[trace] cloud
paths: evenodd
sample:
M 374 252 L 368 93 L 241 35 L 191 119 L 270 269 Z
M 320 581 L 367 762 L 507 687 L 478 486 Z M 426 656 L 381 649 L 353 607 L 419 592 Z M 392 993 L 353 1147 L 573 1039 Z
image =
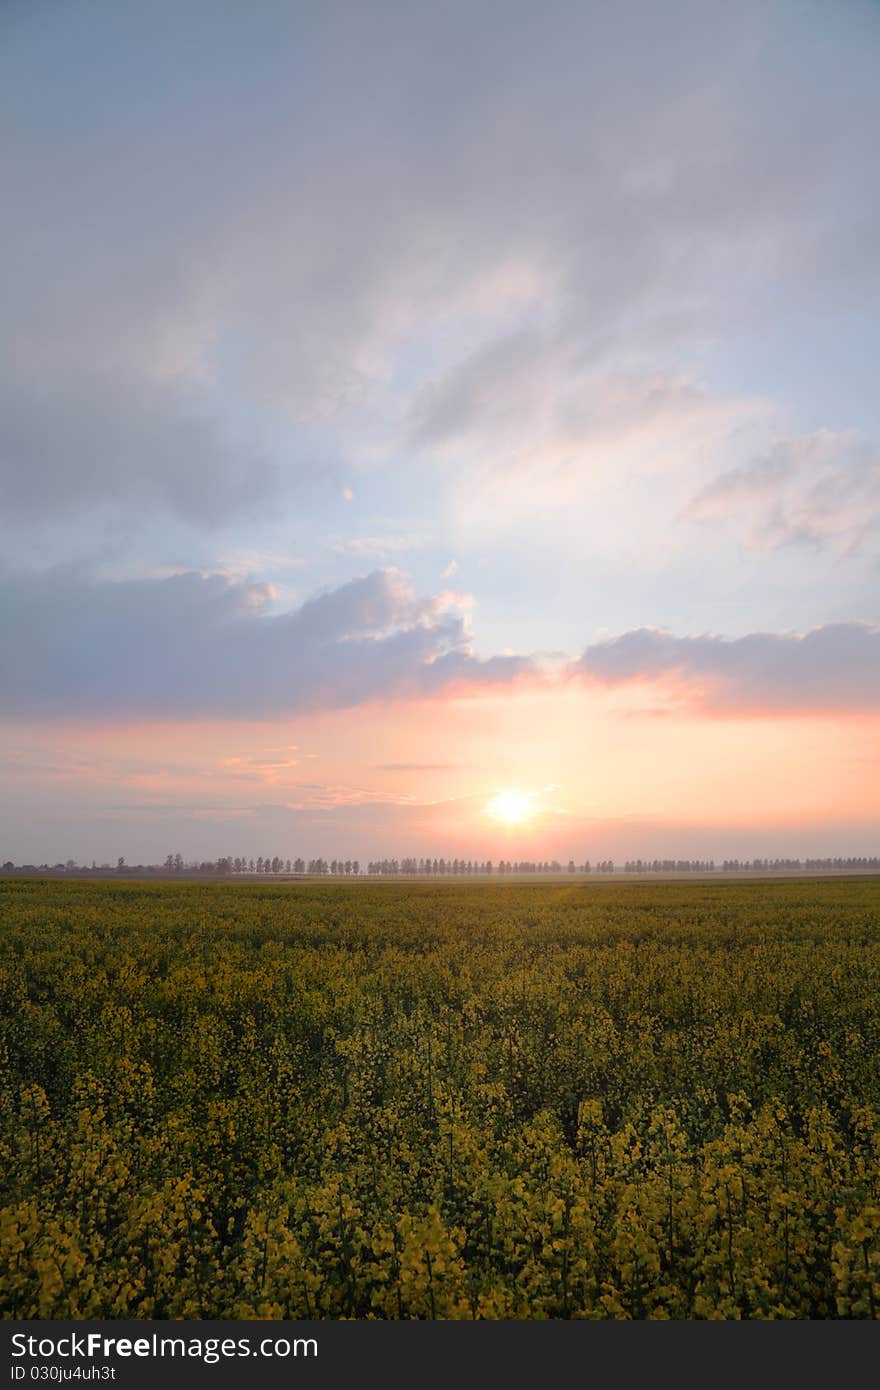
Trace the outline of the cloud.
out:
M 467 765 L 457 762 L 391 762 L 374 765 L 375 770 L 393 772 L 415 772 L 456 771 L 461 770 Z
M 552 374 L 552 345 L 545 344 L 533 334 L 518 333 L 489 343 L 439 377 L 423 386 L 412 403 L 410 441 L 417 446 L 442 444 L 465 436 L 506 434 L 521 427 L 540 409 L 542 397 L 548 388 L 547 376 Z
M 569 674 L 603 686 L 618 687 L 637 682 L 656 682 L 668 686 L 689 708 L 734 716 L 767 713 L 880 712 L 880 627 L 860 622 L 825 624 L 802 635 L 755 632 L 733 640 L 710 634 L 680 637 L 654 628 L 637 628 L 613 639 L 589 646 Z
M 2 511 L 19 522 L 97 505 L 171 512 L 190 522 L 214 524 L 233 514 L 260 514 L 280 487 L 277 465 L 259 445 L 235 443 L 200 402 L 180 390 L 72 369 L 62 380 L 15 387 L 8 379 L 0 392 L 0 476 L 3 486 Z
M 433 450 L 462 464 L 449 483 L 457 523 L 473 534 L 488 535 L 524 524 L 531 529 L 537 516 L 552 518 L 555 527 L 548 535 L 554 547 L 573 531 L 582 539 L 586 517 L 601 511 L 602 528 L 592 536 L 593 545 L 629 543 L 635 526 L 642 532 L 645 550 L 661 544 L 655 525 L 644 535 L 644 514 L 675 513 L 677 499 L 683 502 L 709 458 L 725 448 L 734 432 L 764 415 L 766 406 L 759 400 L 719 399 L 686 373 L 657 370 L 608 371 L 558 345 L 544 358 L 527 356 L 514 368 L 507 354 L 455 368 L 452 381 L 438 383 L 437 397 L 417 406 L 418 420 L 411 442 L 420 448 L 430 436 Z
M 697 493 L 684 510 L 685 519 L 726 523 L 742 536 L 746 543 L 761 550 L 800 544 L 854 554 L 876 540 L 880 529 L 880 447 L 852 432 L 823 431 L 781 439 L 765 454 L 738 467 L 723 472 Z
M 407 577 L 394 568 L 378 570 L 316 595 L 290 611 L 278 611 L 272 586 L 233 576 L 193 572 L 139 579 L 99 579 L 69 567 L 30 573 L 0 573 L 0 713 L 19 717 L 260 719 L 300 711 L 342 709 L 387 699 L 419 700 L 575 678 L 610 688 L 655 681 L 688 707 L 712 713 L 880 711 L 880 627 L 847 621 L 818 627 L 803 635 L 757 632 L 733 640 L 709 634 L 681 637 L 653 628 L 639 628 L 589 646 L 579 660 L 566 666 L 511 653 L 482 658 L 474 654 L 468 620 L 471 596 L 449 592 L 419 597 Z M 233 768 L 241 774 L 291 768 L 299 755 L 288 747 L 283 756 Z M 417 770 L 414 764 L 388 764 L 386 770 Z M 441 764 L 423 764 L 418 770 L 441 770 Z
M 245 8 L 156 0 L 137 21 L 110 0 L 84 6 L 22 7 L 1 58 L 12 158 L 4 159 L 4 330 L 0 465 L 3 507 L 19 516 L 75 515 L 105 500 L 132 516 L 169 511 L 196 522 L 233 515 L 317 477 L 335 494 L 356 476 L 331 460 L 372 450 L 380 468 L 405 440 L 432 449 L 484 433 L 503 469 L 507 434 L 521 427 L 538 443 L 556 399 L 577 395 L 592 372 L 648 374 L 682 356 L 689 361 L 724 328 L 751 330 L 809 303 L 862 304 L 877 290 L 876 182 L 866 178 L 880 105 L 875 79 L 876 13 L 855 2 L 804 11 L 799 3 L 692 3 L 556 4 L 545 17 L 523 0 L 498 8 L 485 3 L 287 6 L 265 0 Z M 101 52 L 100 83 L 83 54 Z M 251 443 L 256 418 L 266 435 Z
M 379 570 L 316 596 L 290 612 L 272 613 L 270 586 L 245 580 L 190 572 L 159 579 L 98 580 L 69 569 L 0 577 L 0 709 L 7 713 L 36 716 L 253 718 L 304 709 L 349 707 L 377 699 L 433 697 L 453 690 L 514 681 L 532 670 L 532 663 L 521 657 L 478 658 L 472 653 L 466 619 L 450 593 L 419 599 L 404 576 L 394 569 Z
M 389 532 L 370 535 L 356 535 L 344 538 L 339 538 L 331 542 L 332 549 L 339 554 L 383 559 L 395 553 L 418 550 L 424 546 L 425 542 L 423 536 L 414 532 Z

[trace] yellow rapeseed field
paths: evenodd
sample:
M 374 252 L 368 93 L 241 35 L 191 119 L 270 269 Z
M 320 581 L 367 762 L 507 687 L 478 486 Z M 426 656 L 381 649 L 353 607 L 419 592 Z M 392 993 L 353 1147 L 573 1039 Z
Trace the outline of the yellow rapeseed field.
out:
M 0 1208 L 0 1306 L 5 1317 L 734 1318 L 875 1317 L 880 1307 L 880 882 L 846 880 L 668 884 L 363 884 L 187 885 L 10 880 L 0 883 Z

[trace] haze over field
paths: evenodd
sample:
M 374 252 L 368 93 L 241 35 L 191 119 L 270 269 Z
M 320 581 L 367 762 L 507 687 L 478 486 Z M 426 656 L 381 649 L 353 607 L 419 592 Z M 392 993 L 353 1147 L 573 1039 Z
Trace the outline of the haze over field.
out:
M 876 176 L 880 8 L 866 0 L 762 3 L 382 4 L 116 5 L 8 4 L 0 16 L 4 303 L 0 389 L 0 862 L 250 854 L 458 854 L 513 859 L 876 853 L 880 839 L 880 406 L 876 378 L 880 267 L 880 188 Z

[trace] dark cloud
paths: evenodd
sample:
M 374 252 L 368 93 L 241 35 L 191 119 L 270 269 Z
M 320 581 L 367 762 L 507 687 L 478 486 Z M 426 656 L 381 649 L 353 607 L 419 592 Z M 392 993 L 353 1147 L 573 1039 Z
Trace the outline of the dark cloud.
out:
M 587 648 L 578 662 L 571 667 L 572 674 L 610 687 L 637 681 L 661 681 L 683 688 L 688 701 L 708 711 L 736 713 L 880 712 L 880 628 L 864 623 L 850 622 L 824 625 L 801 636 L 790 634 L 754 633 L 735 639 L 706 635 L 680 637 L 654 628 L 641 628 Z
M 292 611 L 273 615 L 269 586 L 188 572 L 167 578 L 105 582 L 68 569 L 0 577 L 0 711 L 16 715 L 124 718 L 134 716 L 165 718 L 210 717 L 252 718 L 310 708 L 340 708 L 384 698 L 432 696 L 465 684 L 509 682 L 532 669 L 529 661 L 511 656 L 482 661 L 472 654 L 464 618 L 449 605 L 449 597 L 419 599 L 397 570 L 378 571 L 311 599 Z

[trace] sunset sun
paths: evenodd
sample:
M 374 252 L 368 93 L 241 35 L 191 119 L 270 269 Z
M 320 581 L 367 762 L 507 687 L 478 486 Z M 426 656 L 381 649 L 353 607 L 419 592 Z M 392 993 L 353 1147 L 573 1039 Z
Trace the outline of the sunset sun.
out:
M 527 794 L 516 790 L 507 790 L 497 794 L 486 804 L 485 811 L 492 819 L 511 826 L 526 824 L 533 817 L 535 810 L 531 797 Z

